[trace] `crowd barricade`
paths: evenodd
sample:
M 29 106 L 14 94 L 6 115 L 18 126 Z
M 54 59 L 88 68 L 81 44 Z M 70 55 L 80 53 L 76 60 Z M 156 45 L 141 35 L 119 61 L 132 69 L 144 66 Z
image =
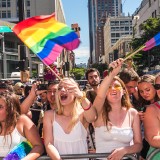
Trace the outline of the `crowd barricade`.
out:
M 71 154 L 61 155 L 61 158 L 65 160 L 66 159 L 73 159 L 77 160 L 75 159 L 91 158 L 96 160 L 97 157 L 97 159 L 102 158 L 104 158 L 108 156 L 110 154 L 108 153 L 91 153 L 87 154 Z M 130 158 L 132 160 L 138 160 L 135 156 L 131 155 L 126 155 L 122 158 L 125 160 L 126 158 Z M 38 160 L 51 160 L 50 157 L 46 156 L 42 156 L 37 159 Z M 0 160 L 4 159 L 0 157 Z
M 88 154 L 73 154 L 61 155 L 61 158 L 64 159 L 78 159 L 89 158 L 96 159 L 103 158 L 107 157 L 110 153 L 90 153 Z M 160 152 L 160 149 L 157 149 L 155 150 L 149 155 L 148 156 L 146 159 L 147 160 L 152 160 L 153 157 L 159 152 Z M 138 160 L 137 157 L 136 157 L 133 155 L 125 155 L 123 158 L 124 160 L 128 158 L 130 158 L 132 160 Z M 51 160 L 50 157 L 46 156 L 42 156 L 37 159 L 39 160 Z M 0 160 L 3 160 L 3 157 L 0 157 Z
M 108 156 L 110 154 L 108 153 L 90 153 L 88 154 L 73 154 L 61 155 L 61 158 L 64 159 L 77 159 L 90 158 L 95 159 L 98 158 L 96 159 L 100 158 L 104 158 Z M 132 160 L 137 160 L 137 158 L 135 156 L 131 155 L 127 155 L 123 157 L 125 158 L 123 159 L 130 158 Z M 50 158 L 46 156 L 41 156 L 43 157 L 38 158 L 38 160 L 50 160 Z

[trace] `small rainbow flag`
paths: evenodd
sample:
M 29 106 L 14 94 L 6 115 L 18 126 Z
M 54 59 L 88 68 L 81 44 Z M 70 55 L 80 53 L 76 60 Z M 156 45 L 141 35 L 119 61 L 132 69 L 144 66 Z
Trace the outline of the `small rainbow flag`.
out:
M 3 160 L 20 160 L 28 155 L 32 148 L 32 144 L 31 146 L 30 142 L 26 141 L 24 141 L 22 142 L 13 148 L 4 159 L 3 157 Z
M 80 42 L 80 41 L 77 34 L 70 28 L 65 24 L 58 22 L 55 18 L 55 14 L 51 14 L 53 15 L 39 16 L 32 17 L 20 22 L 12 29 L 15 33 L 22 41 L 25 45 L 29 47 L 41 60 L 44 64 L 49 65 L 53 63 L 60 54 L 64 48 L 71 51 L 75 49 L 79 46 Z
M 160 32 L 157 34 L 151 39 L 145 43 L 145 48 L 143 48 L 143 51 L 146 51 L 151 49 L 156 46 L 160 45 Z

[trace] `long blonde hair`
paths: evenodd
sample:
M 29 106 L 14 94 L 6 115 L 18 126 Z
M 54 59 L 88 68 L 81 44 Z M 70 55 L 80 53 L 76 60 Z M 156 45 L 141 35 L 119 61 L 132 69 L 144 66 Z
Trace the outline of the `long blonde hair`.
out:
M 75 125 L 77 122 L 79 118 L 79 114 L 78 114 L 81 107 L 81 106 L 78 99 L 75 97 L 74 100 L 73 105 L 73 109 L 71 113 L 72 118 L 71 120 L 71 124 L 70 122 L 69 128 L 72 129 Z M 72 83 L 76 83 L 77 85 L 78 87 L 78 85 L 74 80 L 74 79 L 66 77 L 62 79 L 57 88 L 56 93 L 56 97 L 55 95 L 57 107 L 56 113 L 59 115 L 63 115 L 64 108 L 62 104 L 60 102 L 60 97 L 58 95 L 58 91 L 59 85 L 63 82 L 68 80 L 72 82 Z

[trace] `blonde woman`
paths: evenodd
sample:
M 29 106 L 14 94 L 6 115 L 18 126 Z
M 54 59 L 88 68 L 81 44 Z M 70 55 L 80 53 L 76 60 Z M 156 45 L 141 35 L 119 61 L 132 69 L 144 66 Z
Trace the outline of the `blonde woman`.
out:
M 69 78 L 64 78 L 59 84 L 56 92 L 56 96 L 57 110 L 55 111 L 51 110 L 46 112 L 45 113 L 43 121 L 44 127 L 44 141 L 46 149 L 47 152 L 50 158 L 55 160 L 59 160 L 61 159 L 60 155 L 63 154 L 83 154 L 88 153 L 87 142 L 86 140 L 87 136 L 87 130 L 88 124 L 96 120 L 96 112 L 95 108 L 92 107 L 92 105 L 85 95 L 79 88 L 77 84 L 73 79 Z

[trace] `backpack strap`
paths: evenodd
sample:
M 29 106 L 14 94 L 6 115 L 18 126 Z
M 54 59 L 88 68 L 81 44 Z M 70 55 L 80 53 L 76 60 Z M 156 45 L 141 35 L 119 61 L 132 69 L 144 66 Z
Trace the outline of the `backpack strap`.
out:
M 158 102 L 153 103 L 160 109 L 160 103 Z

